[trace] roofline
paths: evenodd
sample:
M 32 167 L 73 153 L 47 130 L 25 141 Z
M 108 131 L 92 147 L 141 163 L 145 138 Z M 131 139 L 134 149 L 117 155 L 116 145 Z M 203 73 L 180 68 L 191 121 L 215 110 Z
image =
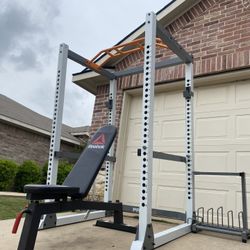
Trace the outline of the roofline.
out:
M 0 114 L 0 120 L 13 124 L 14 124 L 19 127 L 22 127 L 28 130 L 34 131 L 40 134 L 51 136 L 51 132 L 36 127 L 22 122 L 11 118 Z M 77 145 L 80 145 L 80 142 L 77 140 L 72 140 L 63 136 L 61 136 L 61 140 Z
M 156 13 L 158 22 L 164 22 L 165 19 L 170 19 L 172 23 L 172 21 L 177 18 L 181 15 L 188 9 L 189 9 L 201 0 L 173 0 Z M 90 70 L 84 69 L 84 71 L 73 74 L 72 82 L 73 82 L 91 93 L 95 95 L 96 93 L 96 84 L 101 84 L 108 83 L 107 79 L 97 73 Z M 116 44 L 117 45 L 124 42 L 128 42 L 133 40 L 141 36 L 144 32 L 144 26 L 145 22 L 144 22 L 131 32 Z M 107 55 L 102 55 L 98 60 L 99 64 L 103 62 L 108 58 Z
M 79 136 L 84 135 L 89 136 L 89 132 L 70 132 L 71 135 L 75 136 Z

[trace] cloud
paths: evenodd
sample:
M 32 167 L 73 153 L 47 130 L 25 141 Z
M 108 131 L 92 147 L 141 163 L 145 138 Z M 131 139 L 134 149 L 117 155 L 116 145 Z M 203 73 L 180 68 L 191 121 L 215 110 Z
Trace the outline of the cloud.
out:
M 31 68 L 36 68 L 38 69 L 41 65 L 38 61 L 38 59 L 35 53 L 35 51 L 29 48 L 23 48 L 18 55 L 11 55 L 10 57 L 10 61 L 14 64 L 16 69 L 22 71 L 27 70 Z
M 55 90 L 58 49 L 60 43 L 67 43 L 71 49 L 87 57 L 92 57 L 97 51 L 110 46 L 116 43 L 143 21 L 147 9 L 158 9 L 168 2 L 168 0 L 149 1 L 138 0 L 131 10 L 131 1 L 123 2 L 110 0 L 104 1 L 93 0 L 86 5 L 86 1 L 78 0 L 73 1 L 61 0 L 0 0 L 0 30 L 1 34 L 0 49 L 0 92 L 37 112 L 47 116 L 51 118 L 53 111 L 54 94 Z M 90 124 L 95 97 L 84 90 L 71 83 L 71 73 L 82 71 L 82 67 L 68 60 L 68 64 L 65 97 L 65 102 L 63 119 L 65 123 L 74 126 L 80 126 Z M 129 9 L 129 18 L 125 10 Z
M 4 63 L 9 62 L 17 70 L 21 71 L 31 69 L 42 69 L 42 64 L 38 62 L 43 58 L 48 58 L 51 51 L 51 46 L 49 42 L 49 34 L 54 33 L 53 26 L 53 21 L 60 13 L 57 4 L 56 6 L 57 1 L 36 1 L 36 5 L 28 4 L 32 2 L 23 0 L 25 1 L 3 1 L 0 6 L 0 31 L 1 35 L 0 52 L 1 56 L 0 61 L 0 68 L 4 67 Z
M 4 6 L 4 8 L 0 10 L 0 24 L 1 40 L 0 47 L 1 59 L 7 55 L 14 49 L 17 47 L 19 42 L 23 39 L 28 38 L 29 35 L 37 30 L 37 27 L 31 22 L 29 12 L 21 6 L 13 4 L 14 3 L 8 0 L 8 4 Z
M 79 125 L 80 124 L 85 125 L 90 123 L 92 116 L 93 109 L 95 98 L 93 95 L 90 95 L 84 90 L 75 85 L 70 85 L 72 86 L 67 85 L 66 88 L 65 96 L 64 111 L 63 119 L 65 123 L 74 127 Z

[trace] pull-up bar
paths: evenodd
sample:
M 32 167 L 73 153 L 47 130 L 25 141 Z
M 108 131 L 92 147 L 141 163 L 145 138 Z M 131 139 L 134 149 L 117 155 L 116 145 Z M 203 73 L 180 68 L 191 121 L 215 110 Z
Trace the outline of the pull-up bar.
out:
M 141 38 L 139 38 L 132 41 L 120 44 L 107 49 L 102 50 L 93 57 L 89 62 L 92 67 L 96 67 L 97 69 L 99 68 L 112 58 L 114 58 L 125 55 L 130 55 L 128 54 L 134 53 L 139 51 L 143 51 L 144 49 L 145 38 L 143 37 Z M 163 48 L 168 48 L 167 45 L 163 43 L 162 39 L 158 38 L 156 38 L 156 46 Z M 102 55 L 106 55 L 110 56 L 99 65 L 95 62 L 98 58 L 102 56 Z

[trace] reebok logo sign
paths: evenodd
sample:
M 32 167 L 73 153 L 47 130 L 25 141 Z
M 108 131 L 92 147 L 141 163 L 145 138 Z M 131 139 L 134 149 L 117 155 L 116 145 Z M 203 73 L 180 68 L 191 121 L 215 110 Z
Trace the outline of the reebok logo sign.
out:
M 94 139 L 88 147 L 88 148 L 97 149 L 104 149 L 105 143 L 105 136 L 103 133 L 101 134 L 95 139 Z

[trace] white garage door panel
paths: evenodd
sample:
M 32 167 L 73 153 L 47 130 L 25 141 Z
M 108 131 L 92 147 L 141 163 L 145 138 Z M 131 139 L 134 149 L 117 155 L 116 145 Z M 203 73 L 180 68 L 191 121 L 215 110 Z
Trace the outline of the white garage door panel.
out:
M 171 161 L 159 160 L 159 167 L 157 170 L 157 174 L 161 175 L 159 176 L 166 174 L 183 174 L 184 176 L 185 170 L 185 165 L 184 163 L 176 162 Z M 179 155 L 184 155 L 183 152 L 173 151 L 175 152 L 168 150 L 162 150 L 161 152 L 174 154 Z M 160 152 L 160 149 L 159 150 Z
M 198 171 L 215 171 L 236 172 L 244 171 L 247 175 L 248 205 L 250 209 L 250 93 L 250 80 L 240 82 L 210 86 L 200 87 L 195 89 L 194 109 L 195 119 L 195 169 Z M 169 153 L 180 155 L 185 155 L 185 132 L 184 109 L 184 99 L 180 90 L 170 92 L 156 93 L 155 100 L 154 131 L 154 150 Z M 131 96 L 130 109 L 127 119 L 128 126 L 127 139 L 124 150 L 123 155 L 125 155 L 122 167 L 123 169 L 120 197 L 125 204 L 135 205 L 139 205 L 140 179 L 140 157 L 137 156 L 137 148 L 139 148 L 141 143 L 141 122 L 142 98 L 139 96 Z M 180 163 L 154 159 L 153 172 L 153 207 L 161 209 L 172 210 L 181 212 L 185 211 L 185 164 Z M 213 206 L 215 210 L 222 205 L 226 210 L 233 210 L 235 214 L 241 209 L 240 184 L 240 178 L 236 177 L 196 176 L 196 207 L 204 206 L 206 210 Z
M 230 128 L 230 117 L 224 116 L 219 117 L 196 118 L 196 133 L 197 139 L 204 139 L 202 138 L 209 139 L 230 139 L 229 126 Z
M 228 190 L 218 190 L 213 188 L 215 188 L 214 186 L 207 189 L 202 189 L 197 187 L 196 191 L 195 193 L 197 202 L 196 203 L 196 207 L 204 207 L 208 209 L 212 207 L 218 209 L 223 203 L 225 211 L 226 210 L 230 210 L 227 205 L 229 200 L 230 200 L 230 194 Z
M 159 185 L 157 188 L 156 197 L 157 195 L 156 207 L 160 209 L 166 209 L 174 211 L 183 212 L 183 208 L 185 205 L 185 189 L 182 187 L 162 186 Z M 176 199 L 176 195 L 178 195 L 179 199 Z
M 249 94 L 250 90 L 250 86 L 249 82 L 244 82 L 240 83 L 241 82 L 237 83 L 236 88 L 236 92 L 235 90 L 236 96 L 235 94 L 236 98 L 236 103 L 239 104 L 243 104 L 248 103 L 250 102 L 250 98 Z
M 201 108 L 203 111 L 207 111 L 212 110 L 213 106 L 224 108 L 229 104 L 230 104 L 230 87 L 224 86 L 207 86 L 209 87 L 204 87 L 199 89 L 196 94 L 196 104 L 197 108 L 199 105 L 198 112 Z
M 236 171 L 241 172 L 245 172 L 249 178 L 250 176 L 250 152 L 248 151 L 237 151 L 236 154 Z
M 180 120 L 175 120 L 163 121 L 162 128 L 163 132 L 162 133 L 162 139 L 171 140 L 179 140 L 183 141 L 185 134 L 185 124 L 184 119 L 178 119 Z
M 137 155 L 136 148 L 134 147 L 128 147 L 125 153 L 126 154 L 125 158 L 126 166 L 127 166 L 124 170 L 124 176 L 131 177 L 139 177 L 140 173 L 140 168 L 139 170 L 138 165 L 140 165 L 140 159 Z
M 250 135 L 250 115 L 248 114 L 243 114 L 241 115 L 237 115 L 236 118 L 236 133 L 237 139 L 245 139 L 245 140 L 249 139 Z
M 222 171 L 231 171 L 228 169 L 229 165 L 228 165 L 230 154 L 229 156 L 230 152 L 228 151 L 221 151 L 223 152 L 217 151 L 211 151 L 209 152 L 205 151 L 203 152 L 196 152 L 195 154 L 195 158 L 196 170 L 199 171 L 218 171 L 219 168 L 221 172 Z
M 123 203 L 129 205 L 133 205 L 137 204 L 139 199 L 140 185 L 137 178 L 133 178 L 131 177 L 128 182 L 128 178 L 125 178 L 125 179 L 122 184 L 122 188 L 124 191 L 121 196 L 121 199 Z M 125 191 L 126 189 L 126 193 Z

